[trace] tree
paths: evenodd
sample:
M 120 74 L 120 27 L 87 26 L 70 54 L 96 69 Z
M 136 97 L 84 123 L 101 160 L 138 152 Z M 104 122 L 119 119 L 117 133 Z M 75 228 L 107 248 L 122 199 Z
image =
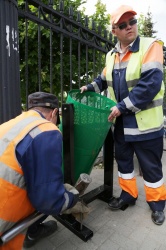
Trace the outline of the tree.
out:
M 138 19 L 138 27 L 139 35 L 145 37 L 155 37 L 153 38 L 157 37 L 153 34 L 155 34 L 158 32 L 153 29 L 154 27 L 154 23 L 152 21 L 152 14 L 149 10 L 147 13 L 147 16 L 144 16 L 142 13 Z
M 96 24 L 96 26 L 100 26 L 102 30 L 108 29 L 107 28 L 107 27 L 110 23 L 110 14 L 106 14 L 107 12 L 106 5 L 101 2 L 101 0 L 98 0 L 95 6 L 96 9 L 94 14 L 89 16 L 89 20 L 91 20 L 91 29 L 92 27 L 92 19 Z

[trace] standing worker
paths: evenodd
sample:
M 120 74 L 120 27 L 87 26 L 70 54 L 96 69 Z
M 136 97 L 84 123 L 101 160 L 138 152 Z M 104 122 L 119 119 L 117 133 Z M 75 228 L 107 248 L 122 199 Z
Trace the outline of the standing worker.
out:
M 117 37 L 118 41 L 114 49 L 107 54 L 106 59 L 106 66 L 102 72 L 91 84 L 81 87 L 81 92 L 86 91 L 90 91 L 101 92 L 108 88 L 111 99 L 117 103 L 115 107 L 111 108 L 111 112 L 108 119 L 111 123 L 116 118 L 114 131 L 115 151 L 115 156 L 118 166 L 118 170 L 119 184 L 122 190 L 119 198 L 110 201 L 109 206 L 113 211 L 121 208 L 125 205 L 134 205 L 138 197 L 138 191 L 134 172 L 133 157 L 135 152 L 138 159 L 142 172 L 144 181 L 144 187 L 146 195 L 146 200 L 152 211 L 151 217 L 153 222 L 158 225 L 163 224 L 165 217 L 164 212 L 166 196 L 166 189 L 163 182 L 162 162 L 161 161 L 163 150 L 163 108 L 162 108 L 164 92 L 163 73 L 163 55 L 162 42 L 152 38 L 139 37 L 138 33 L 137 20 L 135 16 L 137 13 L 130 6 L 122 5 L 111 14 L 112 34 Z
M 0 236 L 18 222 L 31 214 L 36 210 L 44 214 L 42 218 L 29 228 L 24 242 L 25 232 L 18 235 L 0 248 L 2 250 L 21 250 L 24 243 L 24 247 L 31 247 L 39 240 L 54 233 L 57 228 L 57 224 L 54 220 L 42 223 L 48 215 L 57 215 L 69 209 L 72 211 L 72 207 L 76 208 L 78 199 L 78 191 L 69 185 L 63 185 L 62 162 L 62 137 L 61 133 L 56 125 L 59 121 L 59 115 L 58 111 L 59 107 L 57 97 L 53 94 L 42 92 L 36 92 L 28 96 L 28 111 L 5 123 L 0 126 L 0 198 Z

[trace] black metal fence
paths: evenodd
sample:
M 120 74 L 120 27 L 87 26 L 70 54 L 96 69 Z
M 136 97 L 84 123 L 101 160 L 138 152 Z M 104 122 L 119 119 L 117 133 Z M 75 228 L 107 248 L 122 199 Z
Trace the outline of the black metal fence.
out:
M 115 45 L 111 34 L 109 34 L 106 30 L 102 31 L 100 26 L 97 28 L 95 22 L 91 21 L 92 29 L 89 29 L 89 22 L 87 17 L 83 20 L 79 12 L 74 14 L 72 7 L 69 7 L 68 14 L 64 13 L 64 6 L 63 1 L 60 1 L 58 6 L 53 5 L 54 1 L 48 1 L 47 5 L 38 0 L 25 0 L 18 10 L 19 18 L 19 27 L 21 43 L 20 53 L 21 73 L 21 84 L 22 102 L 26 104 L 27 96 L 30 92 L 39 91 L 45 91 L 52 92 L 59 96 L 60 102 L 63 103 L 68 91 L 74 88 L 79 88 L 81 84 L 86 84 L 100 73 L 104 63 L 106 53 Z

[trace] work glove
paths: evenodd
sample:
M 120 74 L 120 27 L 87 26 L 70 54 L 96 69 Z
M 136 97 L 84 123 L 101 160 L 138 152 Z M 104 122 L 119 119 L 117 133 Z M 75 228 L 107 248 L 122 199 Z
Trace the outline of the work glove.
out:
M 74 195 L 78 195 L 79 193 L 77 189 L 71 185 L 67 183 L 65 183 L 64 186 L 66 190 L 74 194 Z
M 62 214 L 72 214 L 78 221 L 82 221 L 82 219 L 85 219 L 89 213 L 90 212 L 90 208 L 87 205 L 80 201 L 78 201 L 75 206 L 74 206 L 71 208 L 64 211 L 63 212 Z

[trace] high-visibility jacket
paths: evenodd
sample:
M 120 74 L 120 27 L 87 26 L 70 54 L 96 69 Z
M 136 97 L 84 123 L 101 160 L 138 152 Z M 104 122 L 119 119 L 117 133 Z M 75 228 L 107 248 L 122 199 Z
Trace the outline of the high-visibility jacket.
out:
M 23 172 L 18 162 L 15 154 L 15 150 L 17 145 L 33 128 L 37 127 L 42 124 L 43 131 L 50 129 L 50 130 L 54 130 L 58 129 L 55 125 L 43 118 L 36 112 L 32 110 L 21 114 L 21 115 L 5 123 L 0 126 L 0 185 L 1 189 L 0 208 L 0 235 L 13 226 L 17 222 L 31 214 L 34 210 L 34 209 L 27 195 L 26 184 L 24 178 Z M 17 250 L 22 249 L 23 241 L 25 236 L 25 232 L 17 236 L 12 240 L 8 243 L 1 247 L 0 249 L 8 249 Z
M 124 134 L 133 134 L 133 135 L 141 133 L 147 133 L 150 131 L 160 130 L 163 125 L 163 112 L 162 108 L 164 92 L 164 84 L 162 80 L 162 84 L 159 92 L 155 96 L 149 105 L 148 105 L 142 110 L 134 106 L 129 97 L 124 98 L 123 100 L 129 110 L 135 113 L 135 117 L 138 125 L 138 129 L 124 128 Z M 145 62 L 142 64 L 143 57 L 149 48 L 151 44 L 155 41 L 153 38 L 140 38 L 140 45 L 138 53 L 132 53 L 128 62 L 125 62 L 125 68 L 127 65 L 126 74 L 126 81 L 129 92 L 138 84 L 141 74 L 147 71 L 151 68 L 159 68 L 161 71 L 163 66 L 156 61 Z M 111 98 L 112 99 L 117 102 L 114 93 L 112 82 L 112 72 L 113 68 L 116 69 L 116 65 L 120 63 L 115 61 L 115 53 L 113 53 L 111 57 L 110 53 L 112 52 L 108 52 L 106 60 L 106 64 L 108 69 L 106 73 L 106 79 L 109 87 Z
M 119 61 L 119 56 L 115 49 L 108 53 L 106 59 L 106 66 L 100 76 L 94 80 L 92 84 L 87 85 L 88 89 L 93 91 L 100 92 L 108 88 L 112 99 L 117 103 L 117 108 L 122 112 L 125 141 L 140 141 L 152 139 L 162 136 L 163 132 L 163 108 L 162 108 L 164 92 L 164 84 L 162 80 L 163 74 L 163 54 L 161 42 L 151 38 L 141 38 L 139 35 L 127 53 L 121 61 Z M 155 50 L 155 55 L 153 54 Z

